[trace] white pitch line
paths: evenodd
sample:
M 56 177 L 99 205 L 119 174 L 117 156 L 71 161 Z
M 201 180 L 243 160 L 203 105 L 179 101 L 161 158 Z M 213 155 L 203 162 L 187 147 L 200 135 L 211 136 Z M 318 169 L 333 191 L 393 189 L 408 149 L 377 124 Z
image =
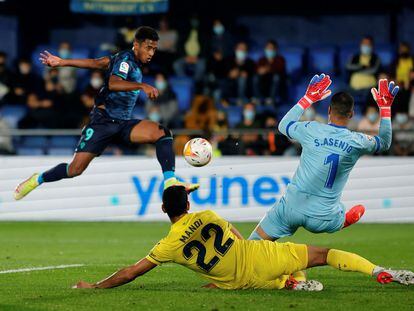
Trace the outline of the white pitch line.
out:
M 0 274 L 2 274 L 17 273 L 24 272 L 39 271 L 44 270 L 48 270 L 63 269 L 67 268 L 80 267 L 84 266 L 84 264 L 69 264 L 71 265 L 66 265 L 50 266 L 42 267 L 24 268 L 18 269 L 6 270 L 0 271 Z

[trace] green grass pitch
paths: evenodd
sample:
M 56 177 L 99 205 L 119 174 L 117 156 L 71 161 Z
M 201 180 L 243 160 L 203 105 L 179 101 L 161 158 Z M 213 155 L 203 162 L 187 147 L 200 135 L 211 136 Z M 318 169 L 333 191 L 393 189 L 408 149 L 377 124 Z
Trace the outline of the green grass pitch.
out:
M 177 265 L 170 264 L 159 267 L 128 285 L 110 290 L 74 290 L 69 288 L 79 280 L 97 281 L 123 266 L 133 263 L 147 254 L 153 245 L 168 232 L 168 223 L 64 223 L 0 222 L 0 271 L 15 269 L 73 264 L 82 264 L 86 266 L 63 269 L 0 274 L 0 310 L 336 310 L 414 310 L 414 286 L 408 287 L 395 284 L 381 285 L 365 275 L 337 271 L 329 267 L 309 269 L 308 277 L 322 281 L 325 287 L 324 291 L 315 293 L 267 290 L 224 291 L 200 288 L 206 282 L 191 271 Z M 372 224 L 368 225 L 356 225 L 339 233 L 315 235 L 301 230 L 289 240 L 316 245 L 342 249 L 358 253 L 383 266 L 414 270 L 414 224 Z M 255 225 L 251 223 L 235 224 L 246 237 Z

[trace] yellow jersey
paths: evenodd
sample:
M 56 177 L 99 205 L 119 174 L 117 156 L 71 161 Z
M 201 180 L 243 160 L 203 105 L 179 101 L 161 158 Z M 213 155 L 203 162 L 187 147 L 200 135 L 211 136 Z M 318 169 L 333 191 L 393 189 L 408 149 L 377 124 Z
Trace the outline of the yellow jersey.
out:
M 153 263 L 158 265 L 168 262 L 173 262 L 184 266 L 202 275 L 220 288 L 227 289 L 256 288 L 283 288 L 287 275 L 305 269 L 307 265 L 307 250 L 306 245 L 287 243 L 280 243 L 268 241 L 255 241 L 238 239 L 231 230 L 231 224 L 220 217 L 213 211 L 207 210 L 200 212 L 187 214 L 171 226 L 169 234 L 157 243 L 146 258 Z

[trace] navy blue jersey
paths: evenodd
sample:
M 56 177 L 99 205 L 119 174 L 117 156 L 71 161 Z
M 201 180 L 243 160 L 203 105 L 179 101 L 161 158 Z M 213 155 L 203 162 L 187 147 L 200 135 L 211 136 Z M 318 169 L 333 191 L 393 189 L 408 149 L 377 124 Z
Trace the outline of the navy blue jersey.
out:
M 104 84 L 95 99 L 95 105 L 98 106 L 103 104 L 104 105 L 109 116 L 116 119 L 125 120 L 132 120 L 132 112 L 140 93 L 139 90 L 126 92 L 122 91 L 110 91 L 108 86 L 109 84 L 109 79 L 111 75 L 116 75 L 127 81 L 133 82 L 142 83 L 142 73 L 139 61 L 135 60 L 134 52 L 131 50 L 126 50 L 111 56 L 110 64 L 108 69 L 105 74 Z

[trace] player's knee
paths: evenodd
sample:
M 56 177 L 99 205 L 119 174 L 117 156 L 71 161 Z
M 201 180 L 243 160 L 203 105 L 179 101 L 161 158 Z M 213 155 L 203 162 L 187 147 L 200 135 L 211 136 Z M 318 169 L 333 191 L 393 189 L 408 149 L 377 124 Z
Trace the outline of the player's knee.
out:
M 81 175 L 85 170 L 87 166 L 88 165 L 86 165 L 82 163 L 77 163 L 72 162 L 69 166 L 68 172 L 68 176 L 71 177 L 75 177 Z
M 327 264 L 327 255 L 330 249 L 317 247 L 312 246 L 308 246 L 308 267 L 321 266 L 322 266 Z
M 156 141 L 160 140 L 164 138 L 172 138 L 173 136 L 172 131 L 164 126 L 160 124 L 158 127 L 158 130 L 156 136 L 154 137 L 154 141 Z

